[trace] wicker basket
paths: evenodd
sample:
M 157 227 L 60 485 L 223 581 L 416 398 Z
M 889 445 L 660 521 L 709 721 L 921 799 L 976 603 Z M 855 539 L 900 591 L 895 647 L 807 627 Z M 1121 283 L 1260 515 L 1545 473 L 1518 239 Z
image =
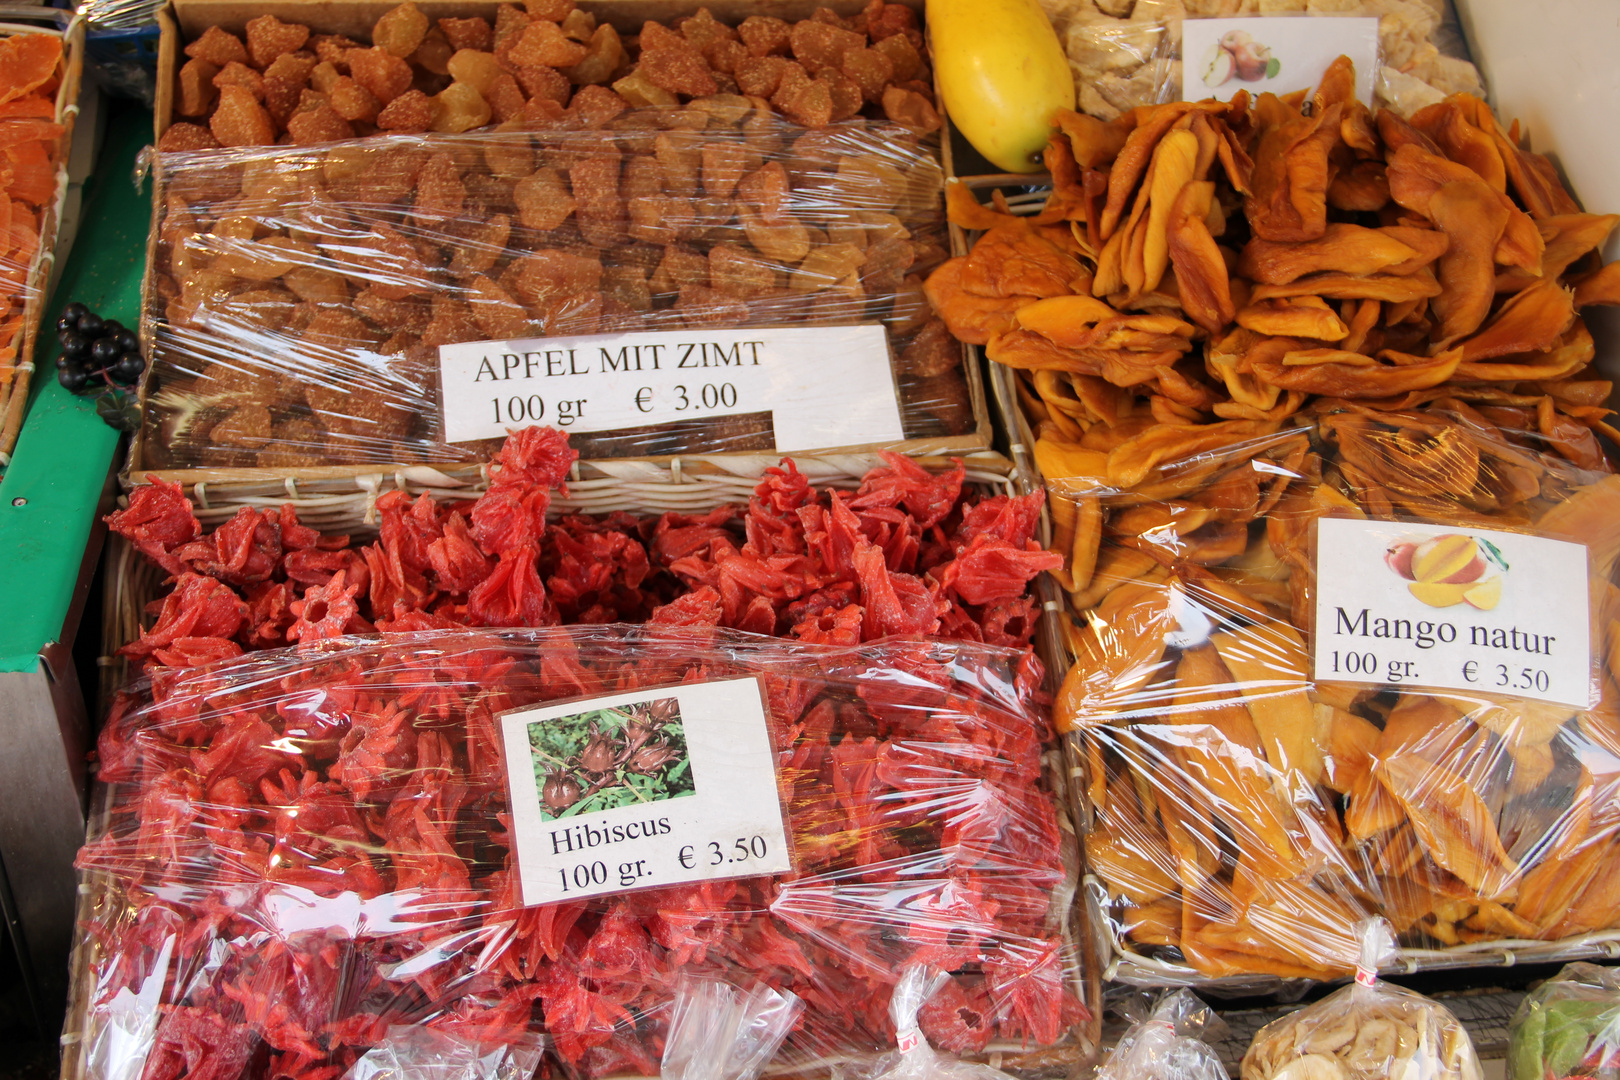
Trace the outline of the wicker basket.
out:
M 46 34 L 63 39 L 63 72 L 55 103 L 55 121 L 65 129 L 59 138 L 55 196 L 50 204 L 42 208 L 38 246 L 25 279 L 23 324 L 19 341 L 14 378 L 0 388 L 0 468 L 8 464 L 20 432 L 29 399 L 31 376 L 35 369 L 34 354 L 57 254 L 56 248 L 60 219 L 69 189 L 68 160 L 75 120 L 79 112 L 79 95 L 82 76 L 85 23 L 76 17 L 63 29 L 30 26 L 17 23 L 0 23 L 0 37 L 21 34 Z

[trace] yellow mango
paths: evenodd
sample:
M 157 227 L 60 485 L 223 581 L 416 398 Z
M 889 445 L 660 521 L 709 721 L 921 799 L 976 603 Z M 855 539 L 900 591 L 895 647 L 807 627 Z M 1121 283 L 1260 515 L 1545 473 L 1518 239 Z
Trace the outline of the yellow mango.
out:
M 1452 534 L 1435 538 L 1420 545 L 1414 554 L 1412 562 L 1413 575 L 1418 582 L 1431 583 L 1444 582 L 1448 578 L 1469 566 L 1478 554 L 1478 545 L 1472 538 L 1460 535 Z
M 1449 607 L 1462 602 L 1466 593 L 1472 586 L 1418 581 L 1409 584 L 1408 588 L 1412 595 L 1425 604 L 1438 608 Z

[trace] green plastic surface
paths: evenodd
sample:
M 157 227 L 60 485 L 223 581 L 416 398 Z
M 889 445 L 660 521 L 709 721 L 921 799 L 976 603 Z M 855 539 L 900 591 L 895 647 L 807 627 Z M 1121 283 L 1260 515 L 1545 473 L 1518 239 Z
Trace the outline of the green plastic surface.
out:
M 105 143 L 85 189 L 81 222 L 73 249 L 45 311 L 36 352 L 35 395 L 8 469 L 0 483 L 0 576 L 7 609 L 0 617 L 0 672 L 36 671 L 39 651 L 62 634 L 107 473 L 120 446 L 120 435 L 97 415 L 94 397 L 75 397 L 56 382 L 54 321 L 62 306 L 76 299 L 102 315 L 133 327 L 139 323 L 141 286 L 150 216 L 150 185 L 138 191 L 132 181 L 136 158 L 152 132 L 151 113 L 128 101 L 110 102 Z

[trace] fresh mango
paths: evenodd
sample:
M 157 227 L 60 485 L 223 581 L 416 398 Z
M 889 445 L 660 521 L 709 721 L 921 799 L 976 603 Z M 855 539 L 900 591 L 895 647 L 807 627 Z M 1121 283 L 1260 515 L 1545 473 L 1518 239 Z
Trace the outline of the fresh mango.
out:
M 1419 545 L 1413 554 L 1411 563 L 1413 574 L 1418 582 L 1461 584 L 1454 577 L 1468 570 L 1479 556 L 1478 544 L 1473 538 L 1458 534 L 1447 534 L 1430 539 Z
M 1041 154 L 1055 125 L 1055 113 L 1075 108 L 1075 83 L 1065 53 L 1050 22 L 1037 0 L 927 0 L 926 15 L 937 82 L 950 121 L 987 160 L 1007 172 L 1028 173 L 1042 169 Z
M 1470 587 L 1468 585 L 1418 581 L 1409 584 L 1408 588 L 1412 595 L 1425 604 L 1437 608 L 1449 607 L 1461 603 Z

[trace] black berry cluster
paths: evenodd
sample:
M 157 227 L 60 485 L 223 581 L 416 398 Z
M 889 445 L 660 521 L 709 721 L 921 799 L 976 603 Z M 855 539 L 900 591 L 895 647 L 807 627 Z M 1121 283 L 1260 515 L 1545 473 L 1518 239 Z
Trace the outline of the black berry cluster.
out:
M 58 380 L 69 392 L 80 393 L 118 386 L 129 387 L 137 383 L 145 368 L 137 336 L 115 320 L 104 320 L 81 303 L 74 302 L 65 306 L 57 323 L 58 338 L 63 354 L 57 359 Z

